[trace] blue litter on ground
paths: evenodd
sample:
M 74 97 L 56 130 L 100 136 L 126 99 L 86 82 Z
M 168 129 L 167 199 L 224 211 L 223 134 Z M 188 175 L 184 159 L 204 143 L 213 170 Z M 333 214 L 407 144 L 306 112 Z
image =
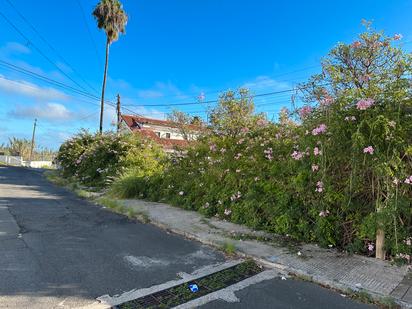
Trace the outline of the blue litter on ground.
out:
M 189 288 L 193 293 L 198 292 L 199 289 L 197 284 L 191 284 L 190 283 Z

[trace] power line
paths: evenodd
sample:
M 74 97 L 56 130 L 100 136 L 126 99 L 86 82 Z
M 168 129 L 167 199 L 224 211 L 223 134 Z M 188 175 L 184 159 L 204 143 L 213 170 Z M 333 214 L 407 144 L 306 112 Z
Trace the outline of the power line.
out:
M 267 77 L 271 79 L 280 77 L 309 70 L 315 68 L 321 67 L 321 64 L 316 64 L 318 65 L 313 65 L 301 68 L 301 69 L 294 70 L 274 75 L 268 75 Z M 202 93 L 206 95 L 220 93 L 227 91 L 227 87 L 226 89 L 215 90 L 211 91 L 201 91 Z M 182 95 L 180 94 L 176 95 L 161 96 L 163 98 L 178 97 Z M 185 94 L 188 96 L 196 96 L 200 94 L 198 93 L 193 93 L 189 94 Z M 283 80 L 277 82 L 282 82 L 291 81 L 290 79 L 288 80 Z M 237 87 L 235 88 L 240 88 L 241 86 Z M 295 79 L 292 80 L 296 80 L 296 77 Z
M 78 89 L 61 82 L 55 80 L 23 68 L 2 60 L 0 60 L 0 66 L 16 71 L 21 73 L 38 79 L 46 82 L 60 88 L 67 90 L 96 101 L 100 101 L 100 98 L 94 95 L 84 91 Z M 34 87 L 27 84 L 10 79 L 0 75 L 0 78 L 15 83 L 31 88 L 38 89 Z M 104 102 L 114 107 L 116 103 L 108 100 Z M 99 106 L 99 104 L 92 103 Z M 84 101 L 90 103 L 90 101 Z
M 95 101 L 101 100 L 96 96 L 63 83 L 39 74 L 34 72 L 12 64 L 6 61 L 0 60 L 0 65 L 7 68 L 21 73 L 41 80 L 51 84 L 55 86 L 75 93 Z M 1 79 L 7 80 L 14 83 L 17 83 L 25 87 L 36 89 L 38 89 L 27 84 L 20 82 L 4 77 L 0 76 Z M 261 97 L 269 95 L 273 95 L 277 93 L 284 93 L 289 92 L 294 89 L 289 89 L 282 91 L 274 92 L 255 95 L 254 97 Z M 121 108 L 137 115 L 142 115 L 136 111 L 126 107 Z M 111 101 L 105 101 L 105 103 L 112 107 L 116 107 L 116 103 Z M 87 103 L 92 104 L 99 106 L 99 104 L 95 102 L 85 101 L 87 100 L 81 100 Z M 206 102 L 200 102 L 203 103 L 209 103 L 213 101 L 208 101 Z M 213 102 L 218 102 L 218 100 L 214 100 Z M 80 100 L 79 98 L 72 96 L 77 99 Z M 197 101 L 196 104 L 200 104 Z
M 38 90 L 40 89 L 29 84 L 21 82 L 7 78 L 3 76 L 0 76 L 0 79 L 5 80 L 12 83 L 17 84 L 23 87 L 33 89 Z M 99 104 L 90 101 L 82 100 L 87 103 L 92 104 L 99 106 Z M 79 98 L 74 97 L 77 99 Z
M 148 107 L 160 107 L 177 106 L 181 106 L 196 105 L 203 104 L 218 103 L 220 99 L 203 101 L 193 102 L 178 103 L 168 104 L 143 104 L 143 106 Z M 270 92 L 262 93 L 249 96 L 252 98 L 270 96 L 280 94 L 294 92 L 298 90 L 297 88 L 290 88 L 292 89 L 288 89 Z M 304 89 L 310 87 L 301 87 L 298 89 Z M 324 84 L 321 86 L 325 86 L 329 84 Z
M 85 91 L 81 90 L 80 90 L 71 86 L 55 80 L 42 75 L 32 71 L 15 65 L 6 61 L 0 59 L 0 66 L 4 67 L 8 69 L 13 70 L 18 72 L 35 78 L 44 81 L 57 87 L 65 89 L 94 99 L 98 99 L 98 97 L 91 94 Z
M 86 91 L 86 89 L 72 78 L 66 73 L 55 63 L 45 54 L 23 33 L 19 30 L 17 26 L 16 26 L 1 12 L 0 11 L 0 16 L 18 33 L 32 46 L 33 46 L 36 51 L 51 64 L 60 72 L 75 84 L 82 89 Z
M 93 46 L 97 57 L 100 62 L 103 63 L 103 59 L 102 59 L 100 54 L 98 50 L 96 42 L 93 37 L 91 31 L 87 22 L 87 20 L 85 12 L 80 0 L 76 0 L 77 3 L 80 8 L 82 14 L 83 20 L 87 29 L 88 34 Z M 8 1 L 10 0 L 6 0 Z
M 10 0 L 6 0 L 8 4 L 12 7 L 24 22 L 30 27 L 47 46 L 60 58 L 62 62 L 70 68 L 87 86 L 95 92 L 98 93 L 98 91 L 83 78 L 74 68 L 52 45 L 36 28 L 16 7 Z

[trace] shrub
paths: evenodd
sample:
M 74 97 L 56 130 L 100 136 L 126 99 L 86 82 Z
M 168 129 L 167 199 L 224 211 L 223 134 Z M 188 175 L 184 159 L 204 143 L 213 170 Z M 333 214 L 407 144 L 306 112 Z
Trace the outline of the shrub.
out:
M 100 187 L 108 185 L 115 179 L 127 172 L 139 176 L 146 176 L 154 173 L 161 168 L 164 155 L 161 149 L 149 141 L 145 140 L 134 134 L 118 135 L 112 133 L 98 134 L 93 135 L 87 132 L 83 131 L 66 142 L 61 146 L 56 159 L 61 168 L 63 174 L 67 177 L 75 177 L 82 183 L 89 186 Z
M 216 127 L 203 137 L 182 157 L 172 157 L 163 172 L 136 182 L 130 177 L 123 180 L 128 183 L 126 196 L 139 196 L 156 200 L 165 199 L 175 205 L 250 226 L 281 234 L 286 234 L 298 240 L 315 241 L 323 246 L 333 246 L 370 255 L 376 253 L 380 256 L 385 251 L 390 255 L 410 262 L 412 251 L 412 175 L 412 115 L 411 84 L 407 77 L 412 71 L 411 56 L 392 46 L 392 41 L 400 37 L 390 38 L 369 29 L 353 44 L 338 44 L 323 61 L 323 73 L 315 76 L 300 88 L 305 105 L 291 113 L 283 109 L 277 123 L 269 123 L 262 116 L 253 114 L 253 102 L 243 89 L 237 97 L 232 91 L 221 96 L 219 105 L 210 116 Z M 386 241 L 384 247 L 376 248 L 375 238 Z

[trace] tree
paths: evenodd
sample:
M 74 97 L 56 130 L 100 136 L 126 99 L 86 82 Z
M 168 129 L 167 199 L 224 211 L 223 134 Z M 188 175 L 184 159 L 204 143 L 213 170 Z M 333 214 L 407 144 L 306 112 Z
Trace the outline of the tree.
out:
M 8 148 L 10 155 L 15 156 L 20 156 L 27 160 L 29 158 L 31 146 L 31 141 L 27 139 L 21 139 L 14 137 L 10 138 L 9 139 L 9 143 Z
M 238 92 L 239 96 L 237 97 L 235 91 L 228 91 L 220 96 L 217 107 L 212 110 L 210 114 L 210 121 L 212 126 L 212 130 L 217 134 L 230 136 L 231 137 L 235 137 L 240 134 L 243 128 L 249 128 L 253 126 L 258 119 L 264 119 L 264 115 L 256 115 L 254 112 L 254 106 L 253 101 L 247 89 L 240 89 Z
M 169 121 L 173 122 L 178 128 L 180 132 L 185 140 L 191 140 L 195 139 L 195 138 L 198 133 L 198 128 L 199 130 L 203 126 L 202 122 L 199 117 L 195 116 L 196 117 L 193 117 L 181 111 L 175 110 L 173 110 L 167 117 Z
M 411 159 L 406 148 L 411 142 L 410 133 L 411 127 L 408 117 L 410 106 L 410 82 L 408 78 L 412 69 L 411 57 L 400 49 L 392 46 L 393 41 L 401 40 L 400 34 L 389 38 L 381 32 L 375 32 L 370 27 L 370 23 L 364 21 L 367 31 L 361 34 L 358 40 L 350 44 L 339 43 L 322 62 L 323 73 L 313 76 L 309 82 L 300 86 L 304 94 L 304 101 L 308 103 L 319 102 L 320 107 L 313 112 L 309 112 L 310 116 L 304 119 L 302 123 L 316 126 L 321 122 L 328 131 L 329 137 L 325 142 L 330 150 L 326 160 L 334 160 L 324 164 L 328 169 L 325 174 L 347 179 L 348 186 L 342 190 L 347 198 L 346 207 L 351 207 L 357 203 L 375 210 L 375 214 L 367 219 L 374 224 L 376 258 L 385 259 L 385 231 L 391 222 L 394 226 L 395 240 L 397 244 L 397 229 L 399 192 L 398 179 L 404 176 Z M 300 112 L 312 110 L 310 106 L 305 106 Z
M 122 5 L 119 0 L 101 0 L 95 8 L 92 14 L 96 20 L 98 28 L 104 30 L 106 34 L 106 47 L 105 64 L 103 82 L 102 89 L 101 102 L 100 121 L 99 130 L 102 134 L 103 126 L 104 99 L 108 66 L 109 50 L 110 45 L 119 38 L 119 33 L 125 34 L 125 27 L 127 23 L 128 18 L 124 10 Z

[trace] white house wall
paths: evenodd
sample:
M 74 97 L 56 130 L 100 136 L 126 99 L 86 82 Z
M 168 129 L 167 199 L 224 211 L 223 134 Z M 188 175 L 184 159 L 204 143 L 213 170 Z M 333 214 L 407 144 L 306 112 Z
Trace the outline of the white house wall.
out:
M 160 126 L 145 124 L 143 126 L 144 129 L 148 129 L 154 132 L 160 132 L 160 138 L 162 138 L 166 139 L 166 133 L 170 133 L 170 139 L 180 140 L 184 140 L 183 135 L 181 134 L 179 129 L 170 127 Z

